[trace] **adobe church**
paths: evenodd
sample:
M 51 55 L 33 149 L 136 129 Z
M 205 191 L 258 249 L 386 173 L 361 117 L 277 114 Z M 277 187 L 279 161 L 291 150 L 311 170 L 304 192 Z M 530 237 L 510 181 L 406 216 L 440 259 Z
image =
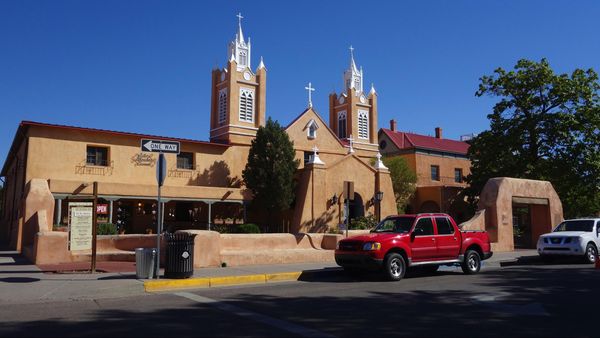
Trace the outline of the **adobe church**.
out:
M 143 234 L 156 223 L 157 210 L 162 207 L 163 223 L 166 229 L 217 229 L 232 223 L 253 222 L 265 224 L 259 213 L 255 215 L 246 211 L 253 198 L 241 180 L 251 142 L 266 119 L 267 68 L 261 59 L 255 71 L 251 67 L 251 41 L 243 35 L 240 17 L 237 33 L 229 44 L 226 67 L 212 70 L 211 110 L 206 118 L 210 120 L 210 140 L 204 141 L 99 129 L 23 121 L 19 126 L 0 175 L 5 177 L 5 196 L 0 217 L 0 234 L 16 250 L 33 246 L 36 233 L 56 230 L 68 222 L 68 203 L 89 197 L 92 193 L 92 182 L 98 182 L 99 207 L 96 211 L 99 223 L 114 223 L 126 234 Z M 344 76 L 344 92 L 330 94 L 328 123 L 313 109 L 310 97 L 312 86 L 308 85 L 309 105 L 285 129 L 293 143 L 300 165 L 296 176 L 297 184 L 296 199 L 292 209 L 269 230 L 281 232 L 323 232 L 335 229 L 347 219 L 380 212 L 382 216 L 396 213 L 394 197 L 389 172 L 382 163 L 378 151 L 377 94 L 373 87 L 365 93 L 362 68 L 357 67 L 351 50 L 350 61 Z M 167 154 L 167 176 L 162 191 L 162 204 L 157 206 L 155 171 L 158 154 L 141 152 L 140 141 L 144 138 L 179 141 L 181 145 L 181 154 Z M 343 194 L 345 182 L 353 182 L 354 196 L 347 208 Z M 379 192 L 384 194 L 380 203 L 376 198 Z

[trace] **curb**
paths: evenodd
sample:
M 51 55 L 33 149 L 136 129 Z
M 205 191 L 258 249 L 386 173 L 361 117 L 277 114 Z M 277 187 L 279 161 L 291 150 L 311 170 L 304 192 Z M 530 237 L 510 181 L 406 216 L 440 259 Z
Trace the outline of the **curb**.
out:
M 195 278 L 176 280 L 160 280 L 144 281 L 144 288 L 146 292 L 156 292 L 195 288 L 204 288 L 239 285 L 250 284 L 259 284 L 275 282 L 290 281 L 295 281 L 299 280 L 304 271 L 298 271 L 294 272 L 272 273 L 263 274 L 217 277 L 211 277 Z

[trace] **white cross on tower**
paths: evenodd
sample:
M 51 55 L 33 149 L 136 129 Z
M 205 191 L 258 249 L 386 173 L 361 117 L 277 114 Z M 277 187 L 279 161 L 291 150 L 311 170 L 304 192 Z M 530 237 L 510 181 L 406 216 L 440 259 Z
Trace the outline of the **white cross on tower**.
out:
M 349 143 L 349 147 L 348 152 L 350 154 L 355 152 L 353 148 L 353 147 L 354 140 L 351 134 L 348 139 Z
M 241 19 L 243 19 L 243 15 L 242 17 L 241 13 L 238 13 L 238 15 L 235 15 L 238 17 L 239 21 L 239 25 L 241 26 Z
M 352 45 L 350 45 L 349 50 L 351 51 L 351 55 L 353 58 L 353 53 L 354 47 L 353 49 Z
M 312 86 L 310 81 L 307 88 L 306 86 L 305 88 L 308 92 L 308 101 L 309 107 L 313 108 L 312 107 L 312 92 L 316 90 Z

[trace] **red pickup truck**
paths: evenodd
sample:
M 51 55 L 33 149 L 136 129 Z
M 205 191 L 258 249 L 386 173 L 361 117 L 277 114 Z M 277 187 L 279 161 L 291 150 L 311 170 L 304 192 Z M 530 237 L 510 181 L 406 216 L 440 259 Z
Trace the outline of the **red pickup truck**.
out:
M 492 255 L 488 234 L 484 231 L 460 231 L 452 217 L 446 214 L 437 213 L 433 214 L 403 215 L 386 217 L 368 234 L 350 237 L 339 241 L 335 253 L 336 263 L 347 270 L 366 269 L 382 269 L 388 278 L 396 281 L 403 278 L 407 268 L 420 266 L 433 272 L 441 265 L 460 265 L 466 274 L 474 274 L 479 272 L 482 260 L 489 259 Z

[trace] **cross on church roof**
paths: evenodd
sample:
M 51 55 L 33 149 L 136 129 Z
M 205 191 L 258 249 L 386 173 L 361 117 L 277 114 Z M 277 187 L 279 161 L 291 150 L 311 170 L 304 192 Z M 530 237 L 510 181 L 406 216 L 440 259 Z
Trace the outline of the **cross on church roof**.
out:
M 309 82 L 308 87 L 305 87 L 305 88 L 308 92 L 308 101 L 309 107 L 313 108 L 312 107 L 312 92 L 315 91 L 315 88 L 313 88 L 311 82 Z
M 239 25 L 241 25 L 241 19 L 245 18 L 240 14 L 242 13 L 238 13 L 236 16 L 238 17 L 239 21 Z

